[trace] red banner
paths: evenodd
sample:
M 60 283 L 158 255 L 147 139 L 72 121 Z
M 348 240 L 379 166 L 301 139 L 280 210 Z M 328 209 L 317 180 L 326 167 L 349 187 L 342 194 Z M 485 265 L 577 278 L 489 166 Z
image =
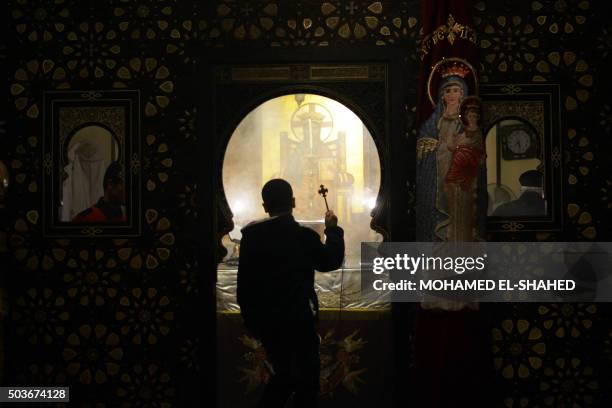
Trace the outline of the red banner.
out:
M 465 61 L 472 72 L 465 78 L 468 83 L 469 94 L 477 95 L 477 75 L 478 59 L 476 33 L 472 21 L 472 5 L 470 0 L 426 0 L 422 2 L 421 15 L 423 37 L 418 49 L 421 60 L 419 80 L 419 90 L 417 110 L 417 128 L 432 114 L 435 101 L 435 86 L 439 82 L 442 70 L 443 60 L 456 58 Z

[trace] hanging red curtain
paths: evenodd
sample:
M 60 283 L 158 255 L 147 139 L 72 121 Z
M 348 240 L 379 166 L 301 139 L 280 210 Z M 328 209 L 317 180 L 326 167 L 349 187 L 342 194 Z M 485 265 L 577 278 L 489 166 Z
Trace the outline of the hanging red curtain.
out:
M 472 25 L 471 0 L 423 0 L 421 18 L 423 30 L 423 37 L 419 50 L 421 58 L 417 106 L 417 210 L 417 241 L 473 241 L 483 238 L 482 220 L 486 217 L 486 188 L 484 161 L 484 142 L 479 122 L 480 108 L 476 67 L 478 67 L 476 33 Z M 416 404 L 420 408 L 465 407 L 488 407 L 490 344 L 483 315 L 476 304 L 442 301 L 437 303 L 422 304 L 418 307 L 415 331 L 415 362 L 413 376 Z

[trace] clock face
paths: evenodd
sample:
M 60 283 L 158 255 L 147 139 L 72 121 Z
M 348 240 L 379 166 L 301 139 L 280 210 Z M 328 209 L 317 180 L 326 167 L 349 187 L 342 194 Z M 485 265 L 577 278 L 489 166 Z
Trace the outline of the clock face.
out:
M 516 154 L 522 154 L 528 151 L 531 145 L 531 137 L 524 129 L 518 129 L 511 132 L 507 137 L 507 146 L 510 151 Z

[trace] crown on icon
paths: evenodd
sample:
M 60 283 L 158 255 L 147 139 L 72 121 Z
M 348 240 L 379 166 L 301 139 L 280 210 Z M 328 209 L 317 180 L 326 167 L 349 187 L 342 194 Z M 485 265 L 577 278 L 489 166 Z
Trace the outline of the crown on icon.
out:
M 476 95 L 471 95 L 467 97 L 466 97 L 463 102 L 462 104 L 462 108 L 466 110 L 473 109 L 480 109 L 481 105 L 480 97 L 479 99 Z
M 464 78 L 470 74 L 472 70 L 465 65 L 456 61 L 442 68 L 440 74 L 443 79 L 450 76 L 458 76 Z

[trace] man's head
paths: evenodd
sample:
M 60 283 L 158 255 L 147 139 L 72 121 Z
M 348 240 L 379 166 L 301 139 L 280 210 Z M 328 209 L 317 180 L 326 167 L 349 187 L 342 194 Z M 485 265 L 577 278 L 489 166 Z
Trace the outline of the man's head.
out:
M 122 166 L 116 161 L 110 164 L 105 172 L 103 180 L 104 196 L 105 199 L 109 204 L 118 206 L 124 204 L 124 183 L 122 175 Z
M 519 182 L 521 186 L 521 191 L 533 191 L 537 192 L 542 193 L 543 182 L 542 175 L 539 171 L 535 170 L 529 170 L 519 175 Z
M 293 192 L 290 184 L 286 181 L 282 179 L 272 179 L 263 186 L 262 191 L 263 206 L 266 212 L 271 216 L 277 215 L 283 213 L 290 213 L 295 206 L 295 200 L 293 196 Z

